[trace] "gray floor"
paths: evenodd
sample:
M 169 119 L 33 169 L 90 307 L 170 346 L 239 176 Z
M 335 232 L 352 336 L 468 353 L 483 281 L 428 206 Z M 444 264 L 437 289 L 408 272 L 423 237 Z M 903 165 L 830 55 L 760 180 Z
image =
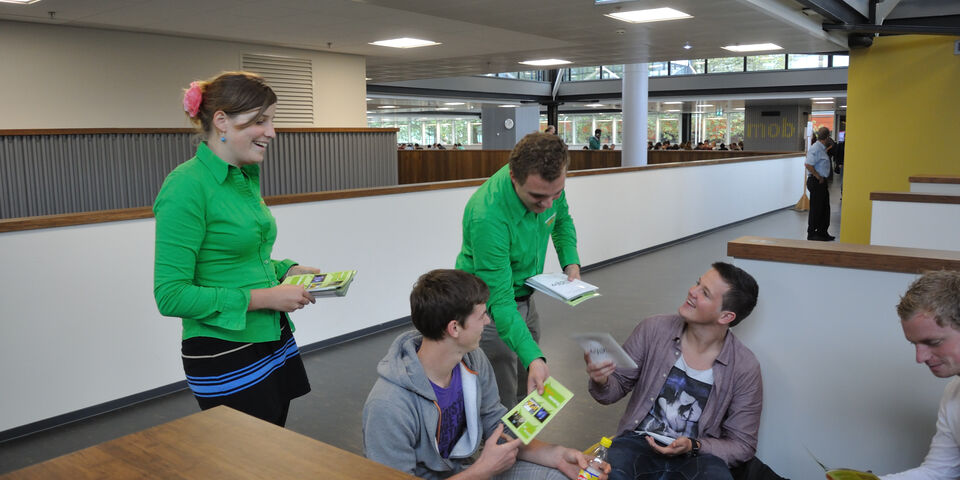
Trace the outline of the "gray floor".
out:
M 588 394 L 581 350 L 568 336 L 573 333 L 588 331 L 607 331 L 622 341 L 643 317 L 675 311 L 684 298 L 687 290 L 714 260 L 731 260 L 726 255 L 726 243 L 743 235 L 806 239 L 806 213 L 783 210 L 585 274 L 583 279 L 601 287 L 602 296 L 573 308 L 539 294 L 535 297 L 543 324 L 542 346 L 548 359 L 551 374 L 575 393 L 574 399 L 537 438 L 582 449 L 613 433 L 625 406 L 626 400 L 610 406 L 598 405 Z M 392 340 L 405 327 L 379 333 L 304 356 L 313 392 L 293 402 L 287 424 L 288 429 L 362 455 L 360 424 L 363 401 L 376 378 L 375 367 Z M 197 412 L 198 407 L 189 392 L 183 391 L 86 420 L 0 444 L 0 474 L 43 461 Z M 837 236 L 839 231 L 839 186 L 837 181 L 831 190 L 832 218 L 830 231 Z

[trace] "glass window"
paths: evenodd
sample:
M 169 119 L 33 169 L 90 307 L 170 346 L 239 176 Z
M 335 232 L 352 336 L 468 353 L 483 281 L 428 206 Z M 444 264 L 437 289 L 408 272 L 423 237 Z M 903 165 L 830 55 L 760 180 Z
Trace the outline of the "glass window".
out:
M 723 58 L 712 58 L 707 60 L 707 73 L 741 72 L 743 71 L 744 63 L 744 57 L 727 57 Z
M 620 64 L 621 65 L 608 65 L 602 66 L 601 70 L 602 78 L 605 79 L 619 79 L 623 77 L 624 65 Z
M 596 80 L 600 79 L 600 66 L 594 66 L 592 67 L 584 67 L 572 68 L 569 70 L 570 76 L 570 81 L 577 81 Z
M 565 143 L 569 144 L 573 143 L 573 127 L 572 120 L 565 115 L 561 115 L 558 120 L 558 133 L 561 137 Z
M 540 70 L 535 70 L 533 71 L 526 71 L 517 73 L 517 78 L 527 80 L 539 80 Z
M 833 67 L 849 67 L 849 55 L 833 55 Z
M 788 68 L 791 69 L 818 68 L 824 68 L 828 66 L 828 55 L 808 54 L 788 54 Z
M 692 60 L 676 60 L 670 62 L 670 75 L 679 75 L 700 74 L 705 73 L 705 59 L 694 59 Z
M 438 130 L 439 136 L 438 142 L 444 144 L 451 144 L 455 143 L 454 134 L 453 122 L 449 120 L 438 121 Z
M 650 77 L 662 76 L 666 76 L 668 73 L 668 62 L 652 62 L 648 64 L 648 73 Z
M 678 143 L 680 136 L 680 115 L 675 113 L 668 114 L 660 114 L 659 118 L 660 126 L 660 134 L 658 142 L 669 141 L 672 143 Z
M 764 55 L 746 56 L 746 71 L 782 70 L 785 69 L 786 65 L 785 55 L 781 54 L 774 54 L 770 55 Z
M 572 116 L 574 131 L 574 143 L 581 144 L 588 144 L 589 140 L 589 137 L 593 136 L 593 124 L 591 116 L 587 115 L 574 115 Z
M 732 112 L 727 114 L 729 119 L 730 137 L 730 142 L 737 142 L 743 140 L 744 136 L 744 112 Z

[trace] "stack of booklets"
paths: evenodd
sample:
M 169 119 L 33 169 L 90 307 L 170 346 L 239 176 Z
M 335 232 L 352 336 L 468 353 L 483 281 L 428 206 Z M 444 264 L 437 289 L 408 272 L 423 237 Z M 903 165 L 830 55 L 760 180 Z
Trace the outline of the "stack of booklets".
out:
M 286 277 L 282 283 L 286 284 L 303 285 L 315 298 L 333 296 L 345 296 L 352 282 L 356 276 L 357 270 L 349 270 L 329 273 L 293 275 Z
M 552 297 L 559 299 L 572 306 L 577 305 L 588 299 L 599 296 L 598 287 L 582 281 L 578 279 L 571 282 L 567 280 L 567 275 L 563 273 L 544 273 L 528 278 L 525 282 L 525 284 Z

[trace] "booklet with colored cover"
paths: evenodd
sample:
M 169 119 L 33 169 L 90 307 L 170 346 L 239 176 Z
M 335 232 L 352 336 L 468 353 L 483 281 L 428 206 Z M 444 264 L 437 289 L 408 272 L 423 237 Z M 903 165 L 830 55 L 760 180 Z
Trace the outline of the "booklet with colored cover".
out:
M 814 460 L 824 471 L 828 480 L 879 480 L 879 477 L 872 473 L 856 470 L 843 468 L 835 469 L 829 469 L 807 448 L 808 453 Z
M 635 369 L 639 367 L 632 358 L 627 354 L 616 340 L 608 333 L 593 332 L 593 333 L 571 334 L 571 338 L 578 342 L 585 352 L 589 354 L 592 363 L 596 364 L 603 363 L 607 361 L 613 361 L 617 368 L 630 368 Z
M 508 429 L 525 444 L 529 443 L 546 425 L 570 400 L 573 396 L 572 392 L 562 385 L 552 377 L 548 377 L 544 384 L 544 392 L 542 396 L 535 390 L 528 395 L 524 400 L 510 410 L 501 419 Z
M 598 291 L 598 287 L 578 279 L 568 282 L 566 273 L 543 273 L 526 279 L 525 284 L 552 297 L 559 299 L 572 306 L 576 306 L 586 300 L 601 295 Z
M 286 277 L 282 283 L 287 284 L 302 285 L 316 298 L 320 297 L 335 296 L 345 296 L 350 286 L 356 275 L 357 270 L 348 270 L 344 271 L 315 274 L 308 274 L 294 275 Z

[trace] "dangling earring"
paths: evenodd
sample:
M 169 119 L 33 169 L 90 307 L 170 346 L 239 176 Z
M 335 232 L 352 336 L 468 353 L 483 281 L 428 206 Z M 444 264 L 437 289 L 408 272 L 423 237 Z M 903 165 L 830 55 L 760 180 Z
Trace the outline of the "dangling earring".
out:
M 220 139 L 219 139 L 221 143 L 225 143 L 226 142 L 225 133 L 224 131 L 223 133 L 221 133 Z

